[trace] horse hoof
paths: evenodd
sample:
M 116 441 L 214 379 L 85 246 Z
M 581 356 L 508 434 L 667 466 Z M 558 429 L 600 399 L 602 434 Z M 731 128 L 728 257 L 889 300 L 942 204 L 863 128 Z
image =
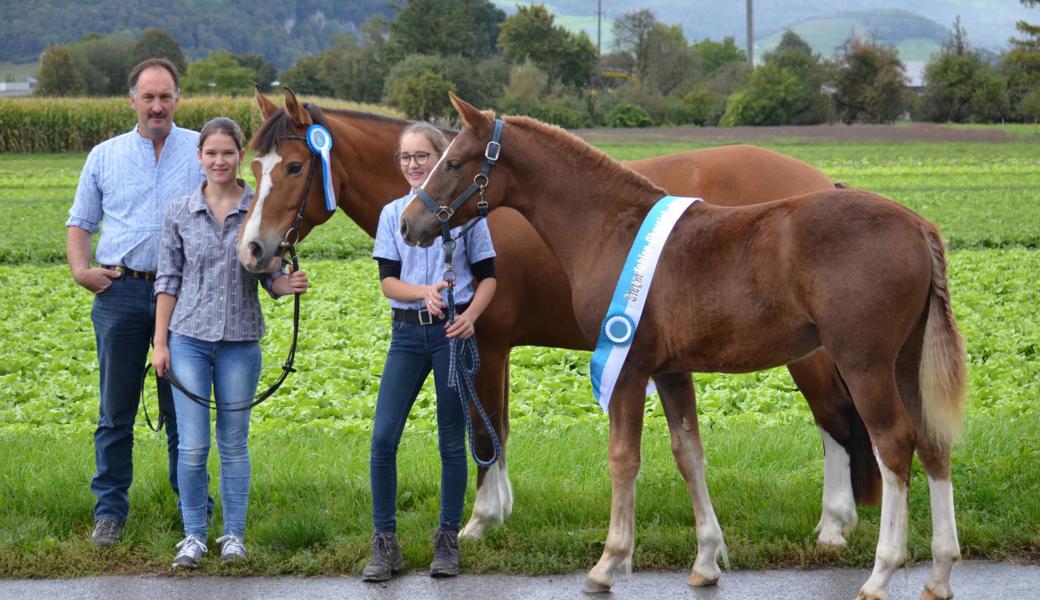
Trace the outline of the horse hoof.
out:
M 695 587 L 704 587 L 713 586 L 718 583 L 718 577 L 710 578 L 693 571 L 688 580 L 688 585 Z
M 948 596 L 940 596 L 934 593 L 933 591 L 926 587 L 922 592 L 921 596 L 921 600 L 952 600 L 953 596 L 952 594 Z
M 847 541 L 840 535 L 825 538 L 821 536 L 817 541 L 820 549 L 829 552 L 839 552 L 844 550 L 847 546 Z
M 861 590 L 857 596 L 857 600 L 885 600 L 885 597 L 882 595 L 876 595 L 871 593 L 865 592 Z
M 594 581 L 591 578 L 587 577 L 585 583 L 583 591 L 589 594 L 593 594 L 606 593 L 611 591 L 612 585 L 610 584 L 606 584 Z
M 486 531 L 487 527 L 483 523 L 472 518 L 459 534 L 459 537 L 476 540 L 481 539 Z

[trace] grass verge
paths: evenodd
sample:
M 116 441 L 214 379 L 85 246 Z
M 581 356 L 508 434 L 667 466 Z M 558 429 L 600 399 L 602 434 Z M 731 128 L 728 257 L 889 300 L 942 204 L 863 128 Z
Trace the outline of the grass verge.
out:
M 181 534 L 175 498 L 166 482 L 162 437 L 140 430 L 136 451 L 137 471 L 131 493 L 132 513 L 123 542 L 104 552 L 90 545 L 92 452 L 90 434 L 70 437 L 39 433 L 0 433 L 0 454 L 13 458 L 0 464 L 0 577 L 71 577 L 95 574 L 172 573 L 169 564 Z M 369 555 L 370 507 L 367 472 L 368 433 L 302 431 L 289 435 L 270 432 L 252 437 L 253 480 L 246 540 L 250 554 L 244 563 L 229 567 L 210 556 L 199 571 L 203 574 L 258 575 L 336 575 L 357 573 Z M 861 507 L 859 524 L 842 553 L 818 549 L 813 529 L 819 516 L 822 458 L 815 428 L 805 423 L 780 427 L 724 426 L 703 431 L 709 461 L 708 482 L 735 568 L 810 567 L 828 565 L 865 567 L 872 564 L 878 529 L 878 507 Z M 513 517 L 481 541 L 463 541 L 463 567 L 466 572 L 559 573 L 589 568 L 600 555 L 608 521 L 610 487 L 607 472 L 605 426 L 602 422 L 547 430 L 526 427 L 515 430 L 509 455 L 516 502 Z M 1040 423 L 1036 419 L 1013 421 L 984 416 L 969 419 L 966 437 L 954 451 L 954 482 L 961 545 L 965 558 L 1040 558 L 1040 448 Z M 672 459 L 666 429 L 657 421 L 644 430 L 642 471 L 637 486 L 637 545 L 634 565 L 640 569 L 689 569 L 696 550 L 691 504 Z M 399 532 L 408 568 L 422 570 L 431 559 L 430 536 L 437 523 L 439 467 L 435 433 L 412 425 L 404 437 L 400 455 Z M 912 480 L 909 555 L 915 561 L 930 559 L 930 528 L 926 479 L 917 467 Z M 210 540 L 220 535 L 218 509 Z M 472 469 L 467 511 L 473 501 Z M 211 455 L 211 474 L 216 475 L 216 457 Z

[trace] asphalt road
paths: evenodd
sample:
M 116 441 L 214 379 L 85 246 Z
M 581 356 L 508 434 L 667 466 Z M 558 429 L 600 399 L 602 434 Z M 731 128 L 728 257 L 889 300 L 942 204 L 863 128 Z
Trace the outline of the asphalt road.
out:
M 724 572 L 719 586 L 696 589 L 686 586 L 686 573 L 658 572 L 639 572 L 617 581 L 610 595 L 587 595 L 582 592 L 583 574 L 532 577 L 493 575 L 465 575 L 452 579 L 433 580 L 422 574 L 401 576 L 386 584 L 366 584 L 355 578 L 258 578 L 109 576 L 64 580 L 0 580 L 0 600 L 50 598 L 65 600 L 118 600 L 129 599 L 168 600 L 214 598 L 225 600 L 266 599 L 298 599 L 316 600 L 352 598 L 365 600 L 486 599 L 637 599 L 662 600 L 676 598 L 706 600 L 767 599 L 772 600 L 853 599 L 870 571 L 853 569 Z M 1005 563 L 965 562 L 954 567 L 953 582 L 956 598 L 966 600 L 1040 599 L 1040 567 Z M 888 588 L 890 600 L 917 600 L 929 573 L 928 564 L 898 571 Z

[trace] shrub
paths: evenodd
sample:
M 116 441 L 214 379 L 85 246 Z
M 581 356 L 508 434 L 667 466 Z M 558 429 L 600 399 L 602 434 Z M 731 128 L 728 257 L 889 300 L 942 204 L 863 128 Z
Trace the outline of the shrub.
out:
M 685 123 L 701 126 L 714 126 L 718 124 L 725 110 L 726 96 L 712 92 L 705 87 L 698 86 L 681 99 L 683 113 L 686 117 Z
M 653 122 L 647 112 L 640 106 L 626 102 L 621 102 L 614 106 L 606 115 L 606 126 L 613 128 L 623 128 L 646 127 L 652 126 Z

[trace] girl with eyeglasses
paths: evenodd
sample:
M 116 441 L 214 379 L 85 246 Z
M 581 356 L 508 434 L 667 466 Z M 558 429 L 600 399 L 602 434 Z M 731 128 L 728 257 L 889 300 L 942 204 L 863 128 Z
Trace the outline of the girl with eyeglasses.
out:
M 405 245 L 400 233 L 400 215 L 448 145 L 440 130 L 423 122 L 408 127 L 401 135 L 396 160 L 412 192 L 384 207 L 379 220 L 373 257 L 378 260 L 382 292 L 389 300 L 392 312 L 392 336 L 378 394 L 373 430 L 370 469 L 373 509 L 372 557 L 361 573 L 364 581 L 386 581 L 404 565 L 396 535 L 397 449 L 409 412 L 431 369 L 434 373 L 437 399 L 438 444 L 441 460 L 440 524 L 433 538 L 434 554 L 429 573 L 434 577 L 454 576 L 459 573 L 458 532 L 461 524 L 468 466 L 465 445 L 465 419 L 469 418 L 455 390 L 447 387 L 451 338 L 467 339 L 475 334 L 474 324 L 495 293 L 494 252 L 486 220 L 479 223 L 458 241 L 454 253 L 456 321 L 447 325 L 444 253 L 439 241 L 426 248 Z

